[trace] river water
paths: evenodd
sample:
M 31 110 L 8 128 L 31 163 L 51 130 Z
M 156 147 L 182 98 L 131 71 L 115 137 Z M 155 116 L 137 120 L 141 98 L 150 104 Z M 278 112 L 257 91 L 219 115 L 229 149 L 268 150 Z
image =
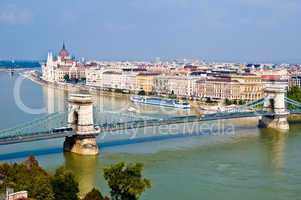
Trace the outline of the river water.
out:
M 263 199 L 268 200 L 301 199 L 301 125 L 291 123 L 288 135 L 269 130 L 261 130 L 256 127 L 256 120 L 233 120 L 198 124 L 198 127 L 204 127 L 205 133 L 210 129 L 214 134 L 189 134 L 184 137 L 170 137 L 164 140 L 150 140 L 146 142 L 135 142 L 131 138 L 166 135 L 185 132 L 194 133 L 204 129 L 194 129 L 194 124 L 152 129 L 141 129 L 113 134 L 108 133 L 104 136 L 98 138 L 101 150 L 100 156 L 85 157 L 62 152 L 63 139 L 56 139 L 0 146 L 0 162 L 12 162 L 24 160 L 27 155 L 35 155 L 42 166 L 51 173 L 58 167 L 63 165 L 74 172 L 80 184 L 81 196 L 93 187 L 97 187 L 108 196 L 109 190 L 103 177 L 103 168 L 113 163 L 122 161 L 127 162 L 142 162 L 145 167 L 144 173 L 147 178 L 151 179 L 153 186 L 143 194 L 142 199 L 210 199 L 239 200 Z M 130 102 L 128 96 L 116 95 L 105 95 L 101 94 L 93 96 L 97 108 L 96 121 L 100 123 L 104 116 L 110 115 L 117 120 L 121 117 L 125 118 L 129 113 L 127 108 L 132 107 L 139 111 L 138 115 L 152 117 L 196 114 L 194 110 L 184 111 L 142 105 L 135 105 Z M 38 118 L 43 114 L 29 114 L 20 109 L 14 97 L 14 89 L 15 83 L 19 76 L 1 72 L 0 77 L 0 109 L 1 113 L 0 120 L 0 129 L 9 127 Z M 28 80 L 24 80 L 19 90 L 23 104 L 33 108 L 45 108 L 46 113 L 66 110 L 66 100 L 69 92 L 38 85 Z M 122 145 L 101 145 L 103 141 L 110 140 L 116 138 L 127 138 L 129 142 Z

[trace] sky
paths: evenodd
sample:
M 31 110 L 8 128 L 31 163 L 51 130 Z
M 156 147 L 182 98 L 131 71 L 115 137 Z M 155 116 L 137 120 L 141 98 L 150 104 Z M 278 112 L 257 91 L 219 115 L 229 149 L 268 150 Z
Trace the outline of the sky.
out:
M 46 59 L 48 51 L 59 52 L 64 40 L 68 49 L 75 57 L 84 57 L 88 59 L 107 60 L 151 60 L 157 57 L 164 59 L 180 59 L 184 58 L 222 61 L 257 62 L 301 62 L 301 0 L 50 0 L 0 0 L 0 59 Z

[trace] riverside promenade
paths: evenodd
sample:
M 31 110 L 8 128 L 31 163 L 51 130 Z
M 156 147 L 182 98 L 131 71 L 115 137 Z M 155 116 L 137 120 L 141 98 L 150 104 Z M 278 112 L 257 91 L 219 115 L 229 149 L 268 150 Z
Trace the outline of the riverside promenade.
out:
M 109 91 L 105 89 L 104 88 L 91 86 L 80 84 L 60 82 L 49 82 L 42 79 L 41 76 L 40 72 L 35 70 L 30 70 L 32 71 L 27 71 L 21 74 L 21 75 L 39 85 L 44 86 L 51 87 L 57 89 L 73 92 L 79 91 L 84 92 L 86 92 L 90 94 L 104 95 L 108 96 L 121 97 L 128 96 L 131 94 L 125 93 L 120 93 L 112 91 Z M 201 102 L 192 101 L 194 100 L 189 100 L 189 104 L 190 103 L 192 107 L 197 107 L 201 106 L 198 104 Z

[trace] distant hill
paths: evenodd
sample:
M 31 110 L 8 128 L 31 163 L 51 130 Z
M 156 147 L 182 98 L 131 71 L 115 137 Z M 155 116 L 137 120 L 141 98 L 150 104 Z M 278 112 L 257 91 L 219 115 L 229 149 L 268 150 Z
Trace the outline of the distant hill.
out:
M 39 61 L 10 61 L 2 60 L 4 61 L 0 61 L 0 68 L 32 68 L 41 67 L 41 63 L 40 65 Z

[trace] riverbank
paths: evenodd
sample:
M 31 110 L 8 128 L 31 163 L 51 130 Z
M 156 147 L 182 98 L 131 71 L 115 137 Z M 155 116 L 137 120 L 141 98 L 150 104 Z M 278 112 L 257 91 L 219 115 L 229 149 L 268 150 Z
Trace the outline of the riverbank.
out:
M 291 114 L 288 116 L 288 120 L 290 123 L 294 123 L 301 122 L 301 115 Z
M 80 84 L 67 83 L 63 82 L 54 82 L 56 83 L 46 81 L 42 79 L 40 73 L 34 70 L 30 70 L 32 71 L 27 71 L 22 74 L 24 77 L 30 80 L 39 85 L 44 86 L 51 87 L 57 89 L 73 92 L 80 92 L 92 94 L 97 95 L 102 95 L 114 97 L 125 97 L 129 98 L 131 94 L 129 93 L 121 93 L 113 91 L 108 91 L 104 90 L 101 88 L 94 87 Z M 200 101 L 188 100 L 192 107 L 195 108 L 199 108 L 199 106 L 203 104 Z
M 251 200 L 255 198 L 269 200 L 295 199 L 301 195 L 299 178 L 301 174 L 300 167 L 301 159 L 300 155 L 301 141 L 300 124 L 292 124 L 288 134 L 281 134 L 271 130 L 265 130 L 256 128 L 257 119 L 252 125 L 240 118 L 243 128 L 235 128 L 235 135 L 186 137 L 174 139 L 116 146 L 102 146 L 100 156 L 85 157 L 62 152 L 63 138 L 44 141 L 39 141 L 0 146 L 0 153 L 4 154 L 21 152 L 24 156 L 26 152 L 30 155 L 35 155 L 42 167 L 48 172 L 54 174 L 57 167 L 64 166 L 74 173 L 79 184 L 80 194 L 84 195 L 94 187 L 101 189 L 104 193 L 109 194 L 109 189 L 102 175 L 102 169 L 116 162 L 139 162 L 145 165 L 145 173 L 153 182 L 153 187 L 142 196 L 140 200 L 159 199 L 171 199 L 175 200 L 192 199 L 194 195 L 201 199 L 241 200 L 242 192 L 245 200 Z M 3 113 L 0 126 L 10 127 L 15 124 L 33 120 L 38 116 L 25 113 L 16 106 L 12 93 L 15 81 L 6 73 L 2 73 L 0 77 L 0 89 L 2 96 L 0 109 Z M 67 94 L 61 90 L 44 88 L 30 81 L 25 80 L 22 86 L 23 97 L 29 107 L 40 107 L 45 105 L 49 111 L 61 110 L 65 105 L 57 103 L 67 98 Z M 101 103 L 105 109 L 120 112 L 120 106 L 129 105 L 127 98 L 112 98 L 98 95 L 96 103 Z M 0 162 L 21 162 L 20 153 L 18 157 L 4 158 Z M 161 109 L 152 106 L 140 106 L 152 111 L 164 114 Z M 137 130 L 141 134 L 152 134 L 148 131 Z M 156 133 L 164 133 L 162 129 L 155 129 Z M 101 120 L 101 113 L 96 115 L 97 120 Z M 234 119 L 230 122 L 237 124 L 238 119 Z M 134 133 L 128 131 L 129 135 Z M 249 125 L 248 130 L 245 125 Z
M 22 75 L 29 80 L 30 80 L 35 83 L 42 86 L 45 86 L 61 90 L 72 92 L 80 92 L 93 94 L 98 95 L 114 96 L 116 97 L 121 96 L 119 97 L 126 96 L 130 96 L 127 94 L 112 92 L 104 91 L 100 89 L 91 87 L 86 85 L 75 84 L 62 82 L 56 82 L 54 83 L 43 80 L 37 71 L 27 71 L 22 74 Z

